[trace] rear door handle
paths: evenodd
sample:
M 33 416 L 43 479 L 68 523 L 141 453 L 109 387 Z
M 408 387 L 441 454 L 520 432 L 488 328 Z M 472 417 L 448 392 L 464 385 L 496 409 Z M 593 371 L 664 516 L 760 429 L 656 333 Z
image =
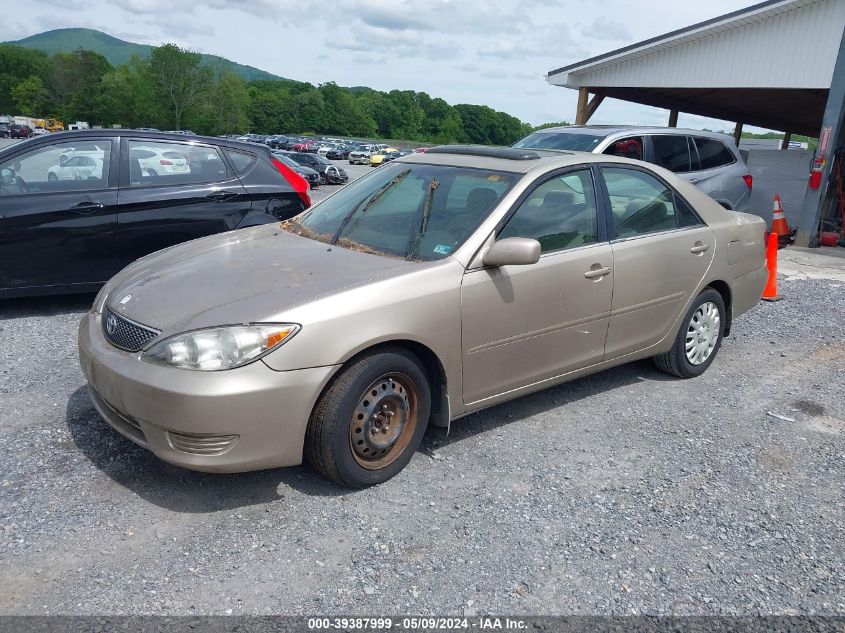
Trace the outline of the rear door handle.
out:
M 709 244 L 705 244 L 698 241 L 695 245 L 690 248 L 690 252 L 694 254 L 699 254 L 705 252 L 709 249 Z
M 206 195 L 206 198 L 220 202 L 228 201 L 236 197 L 238 194 L 223 190 L 214 191 Z
M 611 267 L 595 267 L 601 265 L 595 264 L 591 269 L 584 273 L 584 277 L 588 279 L 596 279 L 604 276 L 610 274 L 611 270 Z
M 84 201 L 86 202 L 81 202 L 71 207 L 70 211 L 80 214 L 89 214 L 102 209 L 106 206 L 102 202 Z

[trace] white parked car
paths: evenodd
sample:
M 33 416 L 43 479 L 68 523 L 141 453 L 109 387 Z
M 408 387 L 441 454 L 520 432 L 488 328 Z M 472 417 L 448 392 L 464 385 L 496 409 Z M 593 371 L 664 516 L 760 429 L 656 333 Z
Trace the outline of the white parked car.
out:
M 104 145 L 98 145 L 97 143 L 83 143 L 74 147 L 65 149 L 60 153 L 59 160 L 60 164 L 64 164 L 64 162 L 74 156 L 82 155 L 103 158 L 105 153 Z
M 39 135 L 43 135 L 48 134 L 48 132 L 45 128 L 36 126 L 32 129 L 33 136 Z
M 47 174 L 48 181 L 102 179 L 103 175 L 103 160 L 102 156 L 84 155 L 77 155 L 69 158 L 63 162 L 49 168 Z
M 169 175 L 190 173 L 191 170 L 187 160 L 182 153 L 168 149 L 150 146 L 139 146 L 132 149 L 130 153 L 130 158 L 139 160 L 138 161 L 146 176 Z

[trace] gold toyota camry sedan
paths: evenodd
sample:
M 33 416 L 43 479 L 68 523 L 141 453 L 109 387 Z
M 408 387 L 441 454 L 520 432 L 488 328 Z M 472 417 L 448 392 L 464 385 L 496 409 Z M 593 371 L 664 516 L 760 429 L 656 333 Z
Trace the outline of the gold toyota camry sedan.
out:
M 305 458 L 319 473 L 353 488 L 380 483 L 397 474 L 410 460 L 429 424 L 443 426 L 480 409 L 623 363 L 652 356 L 659 368 L 682 379 L 701 375 L 713 361 L 735 318 L 757 304 L 764 282 L 764 222 L 758 217 L 726 210 L 689 183 L 654 165 L 602 155 L 447 145 L 394 161 L 355 182 L 292 220 L 203 238 L 141 258 L 105 284 L 79 329 L 80 358 L 94 406 L 113 428 L 168 462 L 199 471 L 232 472 L 299 464 Z

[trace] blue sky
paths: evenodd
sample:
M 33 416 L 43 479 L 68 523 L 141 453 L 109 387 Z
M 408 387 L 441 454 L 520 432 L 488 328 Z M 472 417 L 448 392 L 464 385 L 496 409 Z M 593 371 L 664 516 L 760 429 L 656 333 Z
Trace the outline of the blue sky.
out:
M 256 0 L 48 0 L 5 0 L 0 40 L 14 40 L 46 30 L 67 27 L 93 27 L 125 40 L 156 45 L 169 41 L 200 52 L 216 54 L 290 78 L 316 84 L 332 80 L 343 86 L 363 85 L 382 90 L 405 89 L 424 91 L 453 103 L 479 103 L 507 112 L 533 124 L 575 118 L 576 91 L 547 85 L 543 75 L 550 70 L 756 3 L 748 0 L 600 0 Z M 665 125 L 669 116 L 666 110 L 606 99 L 590 122 Z M 729 130 L 734 123 L 681 114 L 679 126 Z

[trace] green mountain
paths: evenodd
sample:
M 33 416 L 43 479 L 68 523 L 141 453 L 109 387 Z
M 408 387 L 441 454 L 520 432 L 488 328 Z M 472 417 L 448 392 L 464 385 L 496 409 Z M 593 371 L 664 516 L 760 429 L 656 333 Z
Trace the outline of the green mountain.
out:
M 7 42 L 11 44 L 41 50 L 49 54 L 60 52 L 71 52 L 78 48 L 90 50 L 102 55 L 113 65 L 126 64 L 134 54 L 144 59 L 151 55 L 152 46 L 124 41 L 97 30 L 84 28 L 65 28 L 48 31 L 15 41 Z M 251 66 L 239 64 L 215 55 L 202 54 L 203 63 L 210 65 L 221 64 L 242 77 L 245 81 L 260 80 L 278 80 L 283 78 Z

